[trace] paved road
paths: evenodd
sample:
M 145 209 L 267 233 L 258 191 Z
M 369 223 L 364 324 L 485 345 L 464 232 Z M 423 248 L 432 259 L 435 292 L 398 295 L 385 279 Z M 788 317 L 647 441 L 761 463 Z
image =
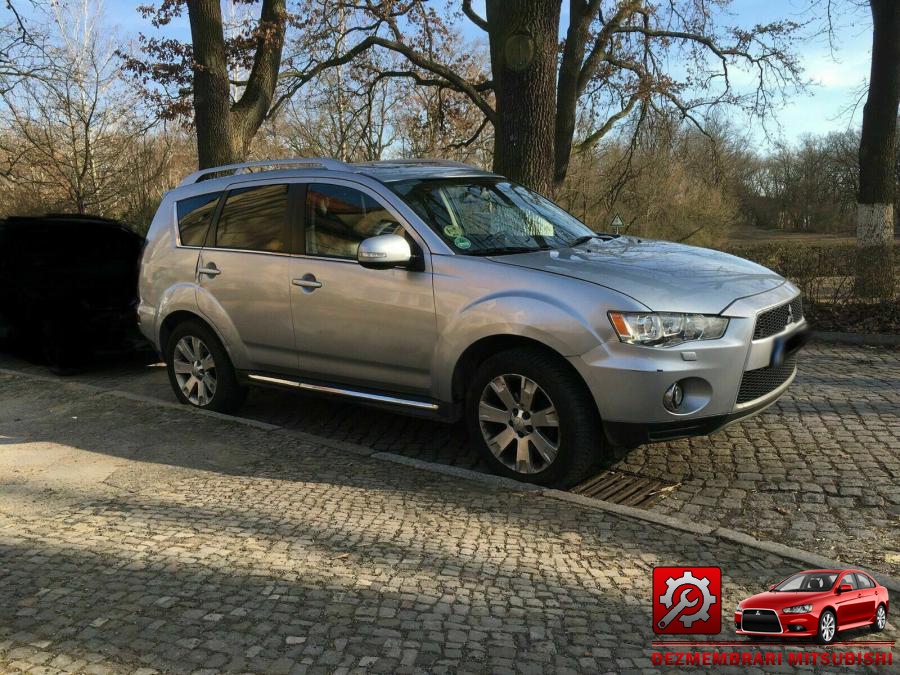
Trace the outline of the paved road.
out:
M 245 671 L 283 673 L 322 672 L 446 673 L 651 672 L 650 572 L 654 565 L 707 564 L 724 568 L 723 635 L 736 602 L 795 570 L 796 564 L 708 537 L 697 537 L 521 491 L 510 491 L 331 450 L 291 435 L 90 391 L 74 384 L 0 375 L 0 671 L 114 673 Z M 852 631 L 844 639 L 872 639 L 868 631 Z M 897 639 L 892 623 L 880 637 Z
M 858 566 L 900 576 L 900 390 L 900 349 L 810 345 L 802 359 L 798 379 L 783 399 L 763 414 L 708 437 L 645 446 L 633 451 L 611 466 L 677 485 L 650 508 L 658 512 L 734 528 L 761 538 L 783 542 Z M 462 425 L 450 426 L 399 416 L 354 405 L 281 392 L 254 389 L 241 415 L 402 455 L 483 470 L 477 454 L 471 450 Z M 121 363 L 73 379 L 174 401 L 163 368 Z M 8 358 L 0 358 L 0 366 L 42 372 L 41 368 Z

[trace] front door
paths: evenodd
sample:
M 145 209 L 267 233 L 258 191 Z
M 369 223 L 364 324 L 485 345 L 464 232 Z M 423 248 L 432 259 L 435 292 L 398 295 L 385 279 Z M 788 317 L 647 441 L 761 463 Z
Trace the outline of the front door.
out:
M 228 192 L 215 229 L 200 254 L 198 264 L 198 306 L 205 316 L 214 323 L 227 340 L 239 340 L 249 361 L 248 369 L 275 372 L 294 372 L 297 366 L 290 303 L 290 186 L 286 184 L 264 184 L 233 188 Z
M 376 194 L 361 186 L 338 182 L 325 184 L 307 183 L 302 230 L 302 253 L 291 260 L 291 298 L 296 344 L 301 372 L 310 379 L 427 397 L 431 389 L 430 365 L 437 338 L 430 262 L 426 261 L 427 272 L 401 269 L 374 270 L 361 267 L 356 261 L 357 244 L 367 237 L 389 233 L 404 235 L 416 246 L 415 239 L 400 223 L 399 217 L 380 202 Z

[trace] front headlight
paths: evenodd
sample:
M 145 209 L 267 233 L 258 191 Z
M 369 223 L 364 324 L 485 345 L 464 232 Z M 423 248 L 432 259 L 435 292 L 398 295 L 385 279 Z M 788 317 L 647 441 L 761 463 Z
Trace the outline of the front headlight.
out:
M 782 610 L 785 613 L 796 613 L 798 614 L 803 613 L 807 613 L 811 611 L 813 607 L 810 603 L 805 605 L 801 605 L 789 607 Z
M 656 312 L 641 313 L 637 312 L 609 312 L 609 317 L 620 341 L 631 344 L 636 344 L 645 346 L 664 347 L 672 346 L 695 340 L 709 340 L 721 338 L 725 333 L 729 320 L 723 317 L 699 314 L 664 313 Z
M 742 607 L 740 603 L 738 603 L 735 613 L 742 613 Z

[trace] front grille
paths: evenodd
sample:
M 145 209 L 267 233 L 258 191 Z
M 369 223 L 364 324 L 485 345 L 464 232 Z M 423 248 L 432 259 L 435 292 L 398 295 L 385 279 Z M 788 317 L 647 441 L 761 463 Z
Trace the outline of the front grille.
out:
M 797 358 L 795 354 L 787 357 L 782 365 L 766 367 L 744 372 L 737 399 L 738 404 L 746 403 L 762 397 L 774 391 L 788 380 L 796 369 Z
M 761 633 L 771 633 L 778 634 L 782 632 L 781 626 L 779 620 L 775 611 L 763 609 L 758 610 L 750 609 L 745 609 L 742 614 L 742 630 L 747 631 Z
M 753 340 L 766 338 L 781 332 L 789 325 L 800 321 L 803 317 L 802 297 L 798 295 L 793 300 L 768 310 L 758 315 L 754 331 Z

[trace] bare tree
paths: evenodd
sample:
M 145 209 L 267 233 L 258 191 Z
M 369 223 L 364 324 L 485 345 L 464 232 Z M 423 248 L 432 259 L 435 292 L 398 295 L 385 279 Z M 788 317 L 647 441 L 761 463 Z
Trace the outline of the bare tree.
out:
M 871 71 L 867 99 L 864 110 L 861 140 L 859 150 L 859 183 L 857 229 L 857 237 L 860 250 L 857 271 L 857 291 L 860 295 L 890 299 L 893 295 L 895 282 L 894 275 L 893 252 L 897 149 L 897 119 L 900 102 L 900 4 L 893 0 L 870 0 L 873 23 L 873 42 Z
M 8 183 L 28 184 L 32 192 L 47 199 L 44 207 L 54 205 L 79 212 L 105 213 L 119 199 L 123 164 L 128 154 L 122 149 L 141 131 L 136 116 L 137 98 L 124 87 L 113 49 L 104 35 L 99 5 L 91 0 L 69 0 L 52 4 L 44 18 L 47 31 L 37 64 L 42 76 L 21 79 L 15 87 L 2 93 L 3 104 L 0 116 L 5 133 L 0 139 L 0 148 L 6 167 L 2 180 Z
M 27 25 L 14 0 L 6 0 L 0 8 L 0 57 L 0 92 L 9 91 L 20 81 L 40 75 L 42 69 L 34 57 L 40 52 L 41 47 L 40 40 Z M 34 5 L 29 0 L 25 0 L 27 4 Z
M 172 117 L 191 112 L 196 133 L 199 165 L 203 168 L 239 161 L 249 153 L 250 144 L 269 112 L 273 102 L 280 69 L 288 15 L 285 0 L 263 0 L 258 20 L 246 19 L 235 33 L 227 36 L 220 0 L 162 0 L 158 5 L 139 8 L 155 27 L 165 26 L 187 9 L 191 31 L 191 43 L 141 36 L 142 55 L 122 53 L 126 68 L 147 86 L 147 92 L 158 104 L 164 117 Z M 252 4 L 252 0 L 237 0 L 236 4 Z
M 340 6 L 353 15 L 341 40 L 348 45 L 344 51 L 283 75 L 298 87 L 322 71 L 351 60 L 370 49 L 387 49 L 405 57 L 409 67 L 393 75 L 411 78 L 416 84 L 460 92 L 466 96 L 494 129 L 493 168 L 533 187 L 550 191 L 564 180 L 572 153 L 588 150 L 606 136 L 616 123 L 631 115 L 639 103 L 659 107 L 672 107 L 700 126 L 703 111 L 722 103 L 741 105 L 760 113 L 770 106 L 772 93 L 785 86 L 800 84 L 799 69 L 787 46 L 797 24 L 785 21 L 748 29 L 719 27 L 716 9 L 728 3 L 710 0 L 571 0 L 565 38 L 560 44 L 561 0 L 487 0 L 485 17 L 478 16 L 469 0 L 463 0 L 458 11 L 486 35 L 490 50 L 490 72 L 474 78 L 461 71 L 458 63 L 448 62 L 442 48 L 449 34 L 448 19 L 425 0 L 385 3 L 343 0 L 305 0 L 303 14 L 313 18 L 332 15 Z M 732 86 L 730 74 L 736 63 L 750 68 L 758 82 L 754 92 L 742 93 Z M 677 59 L 681 76 L 667 65 Z M 308 34 L 327 36 L 312 26 Z

